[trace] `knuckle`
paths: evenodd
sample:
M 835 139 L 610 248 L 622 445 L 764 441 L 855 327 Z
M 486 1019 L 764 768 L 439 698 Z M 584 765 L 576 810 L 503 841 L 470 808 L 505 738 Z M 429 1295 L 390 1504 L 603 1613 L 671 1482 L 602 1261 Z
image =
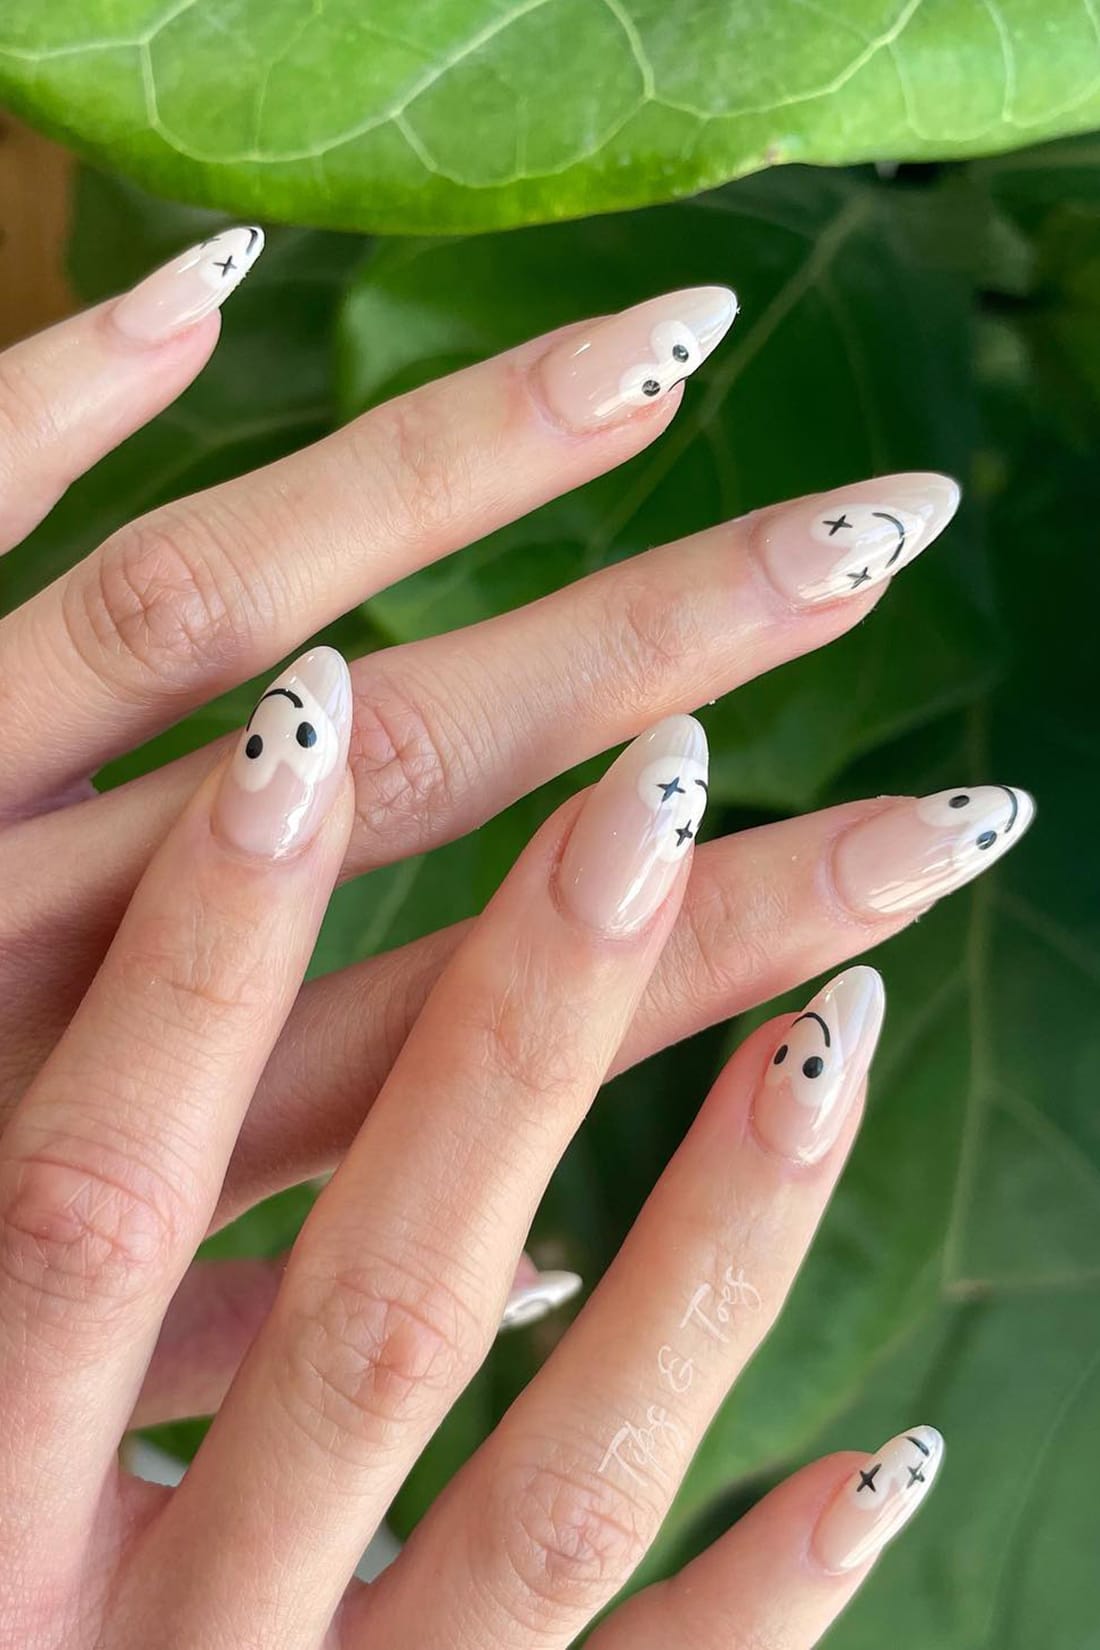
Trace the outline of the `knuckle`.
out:
M 86 662 L 99 674 L 153 680 L 161 687 L 189 689 L 198 670 L 226 677 L 248 652 L 249 637 L 265 622 L 264 582 L 244 578 L 211 524 L 184 505 L 172 505 L 129 524 L 108 540 L 88 565 L 86 574 L 68 586 L 65 616 L 72 641 Z
M 137 925 L 128 945 L 119 951 L 112 985 L 119 1005 L 138 1005 L 154 1036 L 160 1027 L 168 1029 L 176 1046 L 181 1031 L 193 1030 L 208 1043 L 216 1027 L 221 1034 L 237 1020 L 244 1035 L 254 1040 L 257 1025 L 278 989 L 283 964 L 267 952 L 266 931 L 256 920 L 243 889 L 242 911 L 228 911 L 203 896 L 200 879 L 194 880 L 190 892 L 193 917 L 182 929 L 175 917 Z M 202 1053 L 197 1041 L 192 1050 L 173 1048 L 175 1053 Z
M 665 683 L 677 681 L 693 660 L 705 658 L 708 652 L 701 616 L 692 599 L 682 595 L 670 600 L 668 590 L 652 580 L 636 579 L 624 584 L 616 581 L 612 608 L 600 633 L 616 637 L 614 669 L 618 692 L 625 694 L 632 704 L 640 700 L 648 706 Z
M 463 435 L 464 426 L 449 398 L 437 392 L 402 396 L 371 412 L 350 429 L 351 440 L 366 451 L 356 456 L 369 464 L 364 472 L 375 477 L 376 503 L 385 530 L 400 542 L 432 543 L 466 513 L 473 491 L 472 446 Z
M 532 1102 L 533 1121 L 558 1112 L 557 1101 L 582 1088 L 590 1065 L 586 1054 L 591 1038 L 585 1027 L 584 1000 L 564 990 L 551 962 L 537 954 L 525 953 L 510 970 L 503 988 L 475 1001 L 461 1023 L 470 1033 L 482 1067 L 496 1082 L 503 1078 L 516 1092 L 516 1105 L 525 1097 Z M 593 1084 L 598 1084 L 598 1074 L 592 1074 Z
M 740 876 L 735 880 L 717 875 L 694 880 L 691 895 L 682 908 L 692 953 L 686 972 L 696 999 L 707 1004 L 739 996 L 755 984 L 774 976 L 777 961 L 775 935 L 787 932 L 791 916 L 780 890 L 771 879 Z
M 461 739 L 440 708 L 425 697 L 419 704 L 381 679 L 357 695 L 349 759 L 354 777 L 357 821 L 372 835 L 383 835 L 390 842 L 396 821 L 411 830 L 417 838 L 434 837 L 454 815 L 470 760 L 469 745 Z
M 9 1160 L 0 1179 L 0 1272 L 37 1307 L 39 1315 L 56 1316 L 60 1326 L 72 1326 L 74 1303 L 92 1309 L 96 1318 L 112 1317 L 145 1297 L 177 1255 L 184 1217 L 180 1193 L 121 1149 L 97 1152 L 98 1162 L 88 1165 L 79 1160 L 89 1149 L 75 1148 L 69 1157 L 60 1144 L 50 1152 Z
M 324 1453 L 357 1460 L 400 1443 L 408 1428 L 443 1410 L 472 1372 L 482 1349 L 471 1314 L 441 1281 L 419 1282 L 408 1276 L 386 1282 L 378 1271 L 361 1268 L 306 1288 L 291 1308 L 280 1372 L 288 1414 Z
M 505 1557 L 506 1608 L 529 1631 L 541 1630 L 557 1617 L 591 1612 L 616 1593 L 634 1571 L 657 1532 L 660 1516 L 643 1502 L 596 1472 L 549 1460 L 502 1482 L 499 1502 L 488 1522 L 491 1538 Z
M 33 374 L 20 359 L 19 351 L 0 352 L 0 451 L 9 455 L 4 470 L 13 477 L 17 476 L 23 459 L 49 449 L 62 447 L 62 437 L 53 406 Z

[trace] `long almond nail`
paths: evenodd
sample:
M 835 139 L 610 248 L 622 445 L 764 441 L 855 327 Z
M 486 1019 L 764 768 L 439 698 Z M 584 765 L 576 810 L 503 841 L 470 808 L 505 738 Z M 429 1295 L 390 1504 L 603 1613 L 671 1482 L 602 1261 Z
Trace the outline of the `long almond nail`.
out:
M 944 1456 L 944 1440 L 934 1428 L 922 1425 L 891 1440 L 853 1474 L 821 1515 L 811 1545 L 820 1564 L 830 1572 L 845 1572 L 867 1563 L 909 1521 L 931 1488 Z
M 906 799 L 848 830 L 838 841 L 835 852 L 835 876 L 842 895 L 857 909 L 894 914 L 923 908 L 980 874 L 1018 842 L 1034 818 L 1035 803 L 1028 793 L 1017 788 L 987 785 L 965 789 L 947 790 L 922 799 Z
M 881 1029 L 885 1006 L 883 982 L 875 968 L 856 965 L 835 978 L 816 995 L 803 1013 L 788 1026 L 769 1060 L 762 1087 L 754 1102 L 753 1119 L 756 1132 L 772 1150 L 799 1163 L 817 1163 L 834 1145 L 869 1068 Z
M 723 338 L 737 314 L 736 294 L 724 287 L 700 287 L 663 296 L 597 322 L 552 349 L 536 369 L 548 407 L 565 426 L 579 431 L 601 426 L 660 400 L 675 386 L 697 369 Z
M 793 604 L 812 605 L 875 588 L 906 566 L 941 533 L 957 511 L 961 490 L 950 477 L 934 473 L 913 473 L 884 477 L 804 499 L 768 512 L 760 527 L 760 552 L 773 583 Z
M 352 712 L 352 696 L 349 670 L 342 656 L 330 647 L 318 647 L 301 656 L 279 676 L 255 706 L 225 774 L 214 804 L 214 828 L 236 848 L 261 858 L 278 858 L 302 848 L 315 834 L 339 790 L 346 767 Z
M 537 1274 L 531 1282 L 512 1288 L 501 1318 L 500 1331 L 527 1325 L 540 1320 L 575 1296 L 582 1287 L 582 1280 L 578 1274 L 566 1271 L 546 1271 Z
M 708 795 L 708 761 L 706 737 L 700 724 L 691 716 L 677 715 L 660 722 L 626 748 L 587 798 L 566 847 L 558 875 L 563 903 L 587 926 L 612 936 L 639 929 L 653 916 L 669 892 L 698 832 Z
M 264 246 L 264 233 L 258 226 L 240 226 L 221 231 L 155 271 L 115 303 L 112 313 L 115 326 L 128 337 L 143 344 L 161 342 L 201 320 L 217 308 L 234 292 L 259 258 Z

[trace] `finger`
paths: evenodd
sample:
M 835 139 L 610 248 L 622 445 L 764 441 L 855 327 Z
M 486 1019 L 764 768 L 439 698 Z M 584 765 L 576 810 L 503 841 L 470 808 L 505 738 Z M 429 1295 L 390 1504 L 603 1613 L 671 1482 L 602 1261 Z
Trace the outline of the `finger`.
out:
M 351 809 L 345 762 L 351 703 L 347 669 L 339 655 L 325 648 L 303 656 L 261 700 L 227 769 L 200 794 L 147 873 L 84 1003 L 0 1138 L 0 1407 L 16 1441 L 0 1463 L 0 1509 L 58 1532 L 56 1518 L 82 1519 L 100 1491 L 135 1401 L 166 1308 L 206 1228 L 240 1121 L 301 981 L 346 841 Z
M 1011 799 L 1002 787 L 947 791 L 939 799 L 863 801 L 760 827 L 705 844 L 697 850 L 680 914 L 611 1068 L 614 1074 L 710 1026 L 785 993 L 882 943 L 1017 841 L 1034 812 L 1032 798 L 1017 790 L 1015 823 Z M 295 1007 L 243 1127 L 216 1219 L 223 1222 L 263 1196 L 334 1165 L 359 1127 L 424 1001 L 465 929 L 461 925 L 308 984 Z M 948 816 L 960 832 L 947 842 L 935 822 Z M 982 848 L 977 845 L 991 828 L 1000 830 L 998 843 Z M 973 814 L 981 818 L 962 836 L 963 822 Z M 962 795 L 972 798 L 968 807 L 950 806 Z
M 676 1575 L 635 1595 L 587 1639 L 588 1650 L 799 1650 L 811 1650 L 855 1595 L 881 1549 L 908 1523 L 928 1493 L 944 1456 L 942 1438 L 931 1428 L 921 1426 L 890 1441 L 877 1456 L 853 1453 L 822 1459 L 791 1477 L 758 1502 L 728 1533 Z M 868 1473 L 875 1473 L 873 1495 L 863 1485 Z M 914 1466 L 921 1478 L 911 1485 L 908 1474 Z
M 345 875 L 425 850 L 472 828 L 549 778 L 674 711 L 690 709 L 802 653 L 832 641 L 871 608 L 883 584 L 805 605 L 792 594 L 797 586 L 818 591 L 832 562 L 827 521 L 878 522 L 878 507 L 887 499 L 924 529 L 909 532 L 906 556 L 928 543 L 951 517 L 959 492 L 946 477 L 910 476 L 854 485 L 840 492 L 780 506 L 605 570 L 537 604 L 470 629 L 358 661 L 353 667 L 357 709 L 351 759 L 356 785 L 356 820 Z M 214 748 L 104 797 L 80 814 L 61 813 L 0 845 L 0 858 L 18 864 L 19 901 L 8 904 L 9 953 L 27 936 L 35 969 L 59 976 L 43 980 L 43 994 L 59 1011 L 84 978 L 72 955 L 82 929 L 109 932 L 147 856 L 218 752 Z M 875 557 L 863 542 L 855 559 L 888 579 L 897 535 L 888 525 Z M 63 939 L 66 968 L 57 968 L 62 947 L 42 943 L 53 926 Z M 76 849 L 91 832 L 100 846 L 94 857 Z M 23 1021 L 8 1032 L 10 1046 L 27 1036 Z
M 705 288 L 658 299 L 615 317 L 530 344 L 387 403 L 309 450 L 139 519 L 0 625 L 0 644 L 20 721 L 30 718 L 40 732 L 0 755 L 0 784 L 13 809 L 88 772 L 215 694 L 261 671 L 369 594 L 628 458 L 661 432 L 680 401 L 679 381 L 722 337 L 736 314 L 735 299 L 725 288 Z M 647 378 L 659 391 L 651 400 L 626 377 L 669 327 L 690 361 Z
M 247 1259 L 195 1263 L 187 1272 L 168 1309 L 130 1424 L 131 1429 L 216 1413 L 246 1353 L 270 1313 L 286 1262 Z M 576 1296 L 583 1284 L 578 1274 L 559 1270 L 540 1271 L 526 1254 L 521 1257 L 501 1319 L 498 1333 L 535 1324 Z
M 830 983 L 800 1015 L 766 1027 L 742 1048 L 724 1072 L 600 1286 L 557 1350 L 486 1442 L 425 1516 L 383 1590 L 355 1605 L 371 1638 L 393 1650 L 455 1648 L 454 1622 L 464 1623 L 466 1644 L 499 1643 L 549 1650 L 570 1644 L 627 1581 L 659 1529 L 690 1458 L 721 1401 L 779 1313 L 827 1202 L 855 1128 L 862 1090 L 882 1021 L 883 985 L 873 969 L 857 967 Z M 424 1604 L 427 1577 L 446 1612 Z
M 558 1156 L 593 1098 L 671 923 L 706 794 L 705 740 L 692 718 L 672 718 L 635 742 L 580 804 L 564 808 L 536 838 L 470 934 L 418 1020 L 371 1118 L 303 1227 L 276 1304 L 171 1508 L 150 1536 L 142 1564 L 159 1578 L 168 1552 L 189 1554 L 167 1601 L 158 1583 L 158 1606 L 168 1629 L 199 1642 L 215 1623 L 223 1638 L 243 1634 L 257 1602 L 239 1587 L 243 1554 L 264 1549 L 277 1569 L 292 1565 L 296 1586 L 268 1604 L 267 1631 L 279 1643 L 319 1643 L 365 1544 L 411 1464 L 485 1355 L 533 1212 Z M 238 1486 L 231 1515 L 221 1488 L 227 1480 Z M 197 1601 L 194 1578 L 206 1577 Z
M 0 358 L 0 555 L 21 540 L 50 510 L 74 479 L 175 399 L 204 366 L 219 336 L 215 312 L 257 261 L 265 241 L 260 228 L 227 229 L 181 255 L 127 293 L 11 347 Z

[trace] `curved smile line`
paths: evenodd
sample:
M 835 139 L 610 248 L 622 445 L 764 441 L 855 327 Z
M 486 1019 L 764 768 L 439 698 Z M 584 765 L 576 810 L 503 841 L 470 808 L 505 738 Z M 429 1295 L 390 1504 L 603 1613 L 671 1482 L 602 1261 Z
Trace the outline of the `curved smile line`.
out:
M 893 524 L 899 535 L 898 545 L 886 564 L 887 569 L 893 565 L 903 551 L 906 540 L 906 530 L 904 524 L 894 515 L 884 511 L 875 510 L 870 513 L 874 516 L 886 520 Z
M 807 1019 L 815 1021 L 821 1028 L 824 1038 L 826 1048 L 831 1048 L 831 1037 L 827 1024 L 819 1014 L 813 1011 L 806 1011 L 793 1022 L 793 1026 Z

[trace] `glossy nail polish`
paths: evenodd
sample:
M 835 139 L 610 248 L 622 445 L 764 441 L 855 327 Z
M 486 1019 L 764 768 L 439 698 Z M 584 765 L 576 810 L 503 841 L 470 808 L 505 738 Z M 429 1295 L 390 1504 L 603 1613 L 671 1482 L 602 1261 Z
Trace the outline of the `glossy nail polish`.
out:
M 961 490 L 951 478 L 935 473 L 912 473 L 879 478 L 801 500 L 768 512 L 761 522 L 758 541 L 760 553 L 773 583 L 795 605 L 814 605 L 875 588 L 906 566 L 942 532 L 957 511 Z
M 111 314 L 116 327 L 129 338 L 146 344 L 161 342 L 201 320 L 217 308 L 234 292 L 259 258 L 264 246 L 263 230 L 255 226 L 239 226 L 219 232 L 162 267 L 116 301 Z
M 835 877 L 842 894 L 855 909 L 891 914 L 921 909 L 976 877 L 1023 837 L 1035 814 L 1035 803 L 1028 793 L 1017 788 L 991 785 L 944 791 L 922 799 L 905 799 L 851 828 L 838 841 L 835 852 Z
M 891 1440 L 852 1475 L 821 1515 L 811 1545 L 818 1562 L 829 1572 L 845 1572 L 866 1564 L 908 1522 L 930 1490 L 943 1460 L 945 1442 L 935 1428 L 920 1426 Z
M 257 702 L 222 779 L 213 812 L 215 830 L 238 850 L 262 858 L 279 858 L 302 848 L 315 834 L 339 790 L 346 768 L 352 713 L 352 696 L 349 669 L 339 652 L 324 646 L 311 649 L 283 672 Z
M 501 1331 L 527 1325 L 540 1320 L 575 1296 L 583 1286 L 579 1275 L 566 1271 L 544 1271 L 536 1274 L 532 1280 L 514 1287 L 509 1296 L 502 1315 L 500 1326 Z
M 785 1030 L 771 1057 L 752 1109 L 755 1132 L 773 1151 L 798 1163 L 809 1164 L 819 1161 L 835 1143 L 868 1070 L 880 1033 L 886 1006 L 882 977 L 870 966 L 854 966 L 829 982 Z
M 696 837 L 706 804 L 708 791 L 708 754 L 704 730 L 692 716 L 680 715 L 669 717 L 631 742 L 587 797 L 564 851 L 558 879 L 562 902 L 580 922 L 610 936 L 638 930 L 653 916 L 669 892 Z
M 666 295 L 597 322 L 554 347 L 536 368 L 544 400 L 555 418 L 571 430 L 585 431 L 625 417 L 666 397 L 670 390 L 696 370 L 724 337 L 737 313 L 736 295 L 725 287 L 700 287 Z

